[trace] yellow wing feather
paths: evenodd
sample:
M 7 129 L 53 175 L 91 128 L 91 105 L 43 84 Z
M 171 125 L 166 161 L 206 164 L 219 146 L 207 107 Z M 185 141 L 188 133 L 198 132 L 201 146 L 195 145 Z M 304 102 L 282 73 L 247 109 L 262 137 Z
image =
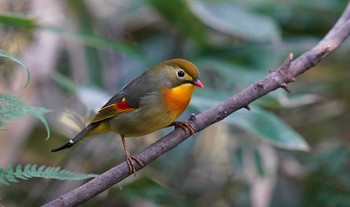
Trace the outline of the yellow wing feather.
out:
M 111 104 L 101 108 L 94 118 L 92 119 L 92 123 L 103 121 L 103 120 L 115 117 L 119 115 L 120 113 L 124 113 L 135 109 L 135 108 L 128 106 L 124 97 L 121 101 L 121 102 Z

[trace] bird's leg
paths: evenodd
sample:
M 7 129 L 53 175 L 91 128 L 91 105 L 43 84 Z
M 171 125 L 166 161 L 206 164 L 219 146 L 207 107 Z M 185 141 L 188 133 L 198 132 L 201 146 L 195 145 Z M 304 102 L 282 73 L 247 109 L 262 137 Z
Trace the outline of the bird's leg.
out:
M 125 140 L 124 135 L 121 135 L 121 138 L 122 142 L 125 155 L 126 161 L 128 165 L 130 173 L 133 173 L 135 177 L 136 175 L 136 170 L 135 166 L 133 162 L 133 160 L 141 166 L 144 166 L 144 162 L 136 157 L 130 154 L 128 150 L 127 149 L 127 148 Z
M 194 138 L 195 132 L 193 127 L 189 122 L 183 121 L 185 122 L 181 122 L 175 121 L 177 122 L 173 122 L 170 126 L 174 126 L 176 128 L 174 129 L 179 128 L 180 128 L 184 130 L 186 133 L 187 128 L 189 130 L 193 138 Z

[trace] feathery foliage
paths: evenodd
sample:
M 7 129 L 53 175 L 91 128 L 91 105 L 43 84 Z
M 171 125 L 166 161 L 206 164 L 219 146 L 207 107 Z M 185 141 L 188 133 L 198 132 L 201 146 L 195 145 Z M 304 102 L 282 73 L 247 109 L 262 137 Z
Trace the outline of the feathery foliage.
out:
M 18 96 L 10 94 L 0 94 L 0 126 L 4 125 L 6 121 L 16 119 L 26 115 L 29 114 L 39 119 L 44 125 L 46 129 L 47 133 L 47 138 L 45 139 L 48 139 L 50 135 L 50 130 L 47 122 L 44 116 L 44 114 L 45 114 L 51 111 L 50 110 L 43 108 L 30 106 L 23 102 Z
M 8 53 L 3 50 L 0 49 L 0 57 L 4 57 L 9 59 L 23 66 L 26 70 L 27 76 L 27 80 L 25 86 L 25 87 L 28 86 L 28 85 L 30 81 L 30 74 L 29 70 L 27 66 L 24 62 L 24 61 L 20 59 L 20 58 Z
M 99 175 L 95 174 L 87 174 L 63 170 L 59 167 L 47 167 L 43 165 L 39 167 L 35 164 L 34 165 L 28 164 L 22 167 L 22 165 L 18 165 L 14 168 L 12 165 L 8 166 L 7 170 L 0 168 L 0 183 L 5 185 L 9 185 L 14 182 L 19 182 L 18 179 L 27 180 L 31 178 L 57 179 L 62 180 L 80 180 L 93 178 Z

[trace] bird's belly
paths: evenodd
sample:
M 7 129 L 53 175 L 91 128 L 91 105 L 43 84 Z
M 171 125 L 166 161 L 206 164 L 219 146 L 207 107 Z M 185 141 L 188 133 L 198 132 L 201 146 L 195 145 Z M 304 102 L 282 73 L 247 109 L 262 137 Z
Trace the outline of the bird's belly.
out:
M 109 121 L 111 129 L 116 132 L 125 136 L 142 136 L 151 133 L 160 129 L 166 127 L 175 121 L 178 117 L 178 115 L 166 113 L 168 112 L 160 107 L 153 107 L 151 108 L 146 108 L 138 109 L 128 112 L 121 114 L 117 117 L 113 118 Z

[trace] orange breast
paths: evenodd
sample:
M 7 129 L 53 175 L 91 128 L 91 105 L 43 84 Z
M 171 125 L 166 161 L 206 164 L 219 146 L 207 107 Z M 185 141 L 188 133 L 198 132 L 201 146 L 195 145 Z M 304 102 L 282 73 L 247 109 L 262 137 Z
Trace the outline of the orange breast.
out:
M 163 94 L 163 104 L 169 114 L 179 117 L 188 105 L 191 99 L 193 91 L 194 91 L 195 87 L 191 84 L 183 84 L 179 86 L 174 88 L 168 89 L 164 89 Z

